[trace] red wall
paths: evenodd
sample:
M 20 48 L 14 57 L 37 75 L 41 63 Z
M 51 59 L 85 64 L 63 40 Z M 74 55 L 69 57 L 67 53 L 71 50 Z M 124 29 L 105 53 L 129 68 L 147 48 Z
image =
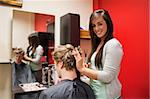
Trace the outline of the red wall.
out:
M 98 2 L 99 2 L 99 4 L 95 6 L 95 3 L 92 4 L 94 4 L 94 8 L 93 9 L 103 8 L 109 11 L 113 21 L 114 25 L 114 32 L 115 36 L 119 39 L 123 46 L 124 50 L 124 55 L 121 67 L 120 79 L 123 86 L 122 95 L 123 95 L 123 99 L 149 99 L 149 55 L 148 51 L 149 46 L 148 41 L 149 43 L 148 18 L 148 9 L 149 5 L 148 4 L 148 0 L 94 0 L 94 2 Z
M 100 7 L 100 0 L 93 0 L 93 10 L 99 9 Z
M 51 15 L 41 14 L 36 13 L 35 16 L 35 31 L 40 32 L 47 32 L 47 23 L 50 22 L 48 23 L 53 23 L 55 20 L 55 16 Z M 51 54 L 52 50 L 50 49 L 48 49 L 48 55 L 49 59 L 48 62 L 53 64 L 53 62 Z M 49 41 L 49 47 L 55 46 L 54 45 L 54 41 Z M 43 57 L 43 61 L 45 61 L 45 57 Z
M 47 26 L 47 21 L 54 22 L 55 17 L 51 15 L 40 14 L 36 13 L 35 16 L 35 31 L 40 32 L 46 32 L 47 31 L 47 27 L 46 24 Z

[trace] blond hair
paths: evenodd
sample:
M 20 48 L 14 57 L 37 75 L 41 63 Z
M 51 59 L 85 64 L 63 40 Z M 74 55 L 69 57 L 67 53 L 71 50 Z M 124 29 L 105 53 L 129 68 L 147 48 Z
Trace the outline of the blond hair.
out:
M 72 53 L 72 52 L 74 48 L 71 44 L 67 44 L 65 45 L 61 45 L 54 49 L 53 53 L 52 53 L 54 60 L 58 63 L 60 61 L 64 62 L 63 63 L 63 67 L 65 67 L 67 71 L 68 70 L 73 70 L 75 68 L 76 64 L 76 62 L 73 54 Z
M 13 48 L 13 55 L 19 55 L 17 54 L 21 55 L 24 55 L 25 52 L 24 51 L 22 48 Z

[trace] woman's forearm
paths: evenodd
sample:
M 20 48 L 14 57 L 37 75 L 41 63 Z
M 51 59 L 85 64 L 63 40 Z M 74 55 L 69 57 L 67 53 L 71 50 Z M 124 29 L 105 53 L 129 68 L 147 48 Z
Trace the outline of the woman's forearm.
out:
M 80 73 L 89 77 L 89 78 L 97 80 L 98 71 L 96 70 L 91 69 L 86 67 L 85 67 L 81 69 L 80 72 Z
M 42 56 L 40 55 L 36 55 L 36 57 L 32 59 L 32 62 L 37 63 L 39 63 Z

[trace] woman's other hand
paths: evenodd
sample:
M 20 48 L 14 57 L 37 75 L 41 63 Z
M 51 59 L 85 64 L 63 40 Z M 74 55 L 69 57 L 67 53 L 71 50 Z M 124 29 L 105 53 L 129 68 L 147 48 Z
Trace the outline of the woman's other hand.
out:
M 82 72 L 85 67 L 87 67 L 87 64 L 83 62 L 83 59 L 79 52 L 77 48 L 76 47 L 73 51 L 73 54 L 76 60 L 76 66 L 80 73 L 81 72 Z
M 32 59 L 25 54 L 24 57 L 25 60 L 28 61 L 32 61 Z

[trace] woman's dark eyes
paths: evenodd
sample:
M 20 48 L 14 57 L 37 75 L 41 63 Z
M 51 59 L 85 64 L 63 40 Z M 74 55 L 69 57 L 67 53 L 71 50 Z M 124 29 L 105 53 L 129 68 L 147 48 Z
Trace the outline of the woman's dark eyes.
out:
M 101 23 L 97 23 L 98 26 L 101 26 L 103 24 Z M 92 27 L 95 27 L 97 25 L 92 25 Z
M 98 25 L 102 25 L 102 23 L 98 23 Z

